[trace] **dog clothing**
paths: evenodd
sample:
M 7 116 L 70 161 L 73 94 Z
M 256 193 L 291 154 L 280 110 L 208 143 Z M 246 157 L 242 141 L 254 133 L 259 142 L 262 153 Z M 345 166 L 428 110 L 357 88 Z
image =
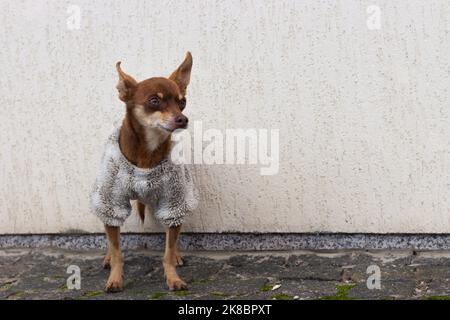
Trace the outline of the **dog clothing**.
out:
M 197 207 L 197 192 L 193 184 L 191 175 L 187 167 L 183 165 L 175 164 L 166 157 L 158 166 L 149 169 L 139 168 L 129 162 L 122 153 L 119 146 L 120 126 L 113 133 L 107 141 L 100 168 L 90 199 L 92 211 L 98 216 L 103 223 L 109 226 L 121 226 L 131 213 L 132 208 L 129 200 L 137 200 L 151 207 L 156 218 L 165 226 L 172 227 L 181 225 L 186 214 Z

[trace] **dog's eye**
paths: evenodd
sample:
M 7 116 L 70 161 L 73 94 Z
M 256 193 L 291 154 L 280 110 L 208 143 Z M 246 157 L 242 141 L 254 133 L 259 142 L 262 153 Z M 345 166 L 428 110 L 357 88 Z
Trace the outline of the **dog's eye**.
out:
M 182 111 L 186 106 L 186 100 L 184 97 L 183 99 L 179 101 L 179 106 Z
M 155 107 L 159 106 L 160 102 L 160 98 L 156 96 L 152 96 L 151 98 L 150 96 L 149 103 L 150 105 Z

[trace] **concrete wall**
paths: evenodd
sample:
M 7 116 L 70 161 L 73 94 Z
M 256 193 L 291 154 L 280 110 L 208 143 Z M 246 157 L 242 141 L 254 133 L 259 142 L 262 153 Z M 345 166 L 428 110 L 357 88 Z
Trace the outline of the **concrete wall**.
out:
M 108 1 L 0 0 L 0 7 L 0 102 L 0 233 L 51 233 L 80 231 L 93 232 L 102 231 L 101 223 L 88 211 L 88 194 L 96 173 L 104 142 L 114 123 L 123 116 L 124 108 L 116 98 L 114 62 L 122 59 L 124 70 L 142 80 L 151 76 L 169 74 L 183 58 L 185 51 L 191 50 L 195 60 L 187 113 L 191 120 L 201 120 L 204 129 L 249 128 L 280 129 L 280 166 L 278 175 L 262 176 L 258 165 L 195 165 L 195 177 L 202 196 L 201 205 L 187 222 L 186 230 L 200 232 L 321 232 L 434 233 L 449 232 L 450 186 L 450 4 L 447 0 L 347 1 L 288 0 L 256 1 L 179 1 Z M 127 231 L 161 231 L 150 218 L 143 228 L 134 214 L 127 223 Z M 376 20 L 377 10 L 367 9 L 371 4 L 380 7 L 380 29 Z M 81 19 L 78 29 L 77 23 L 78 7 Z

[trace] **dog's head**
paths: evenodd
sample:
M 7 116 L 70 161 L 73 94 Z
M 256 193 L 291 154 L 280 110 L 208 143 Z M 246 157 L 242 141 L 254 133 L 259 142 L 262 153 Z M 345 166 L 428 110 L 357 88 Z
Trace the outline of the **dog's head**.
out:
M 124 72 L 121 68 L 121 62 L 118 62 L 116 66 L 119 77 L 119 82 L 117 86 L 119 97 L 126 105 L 128 110 L 141 126 L 147 129 L 156 130 L 162 133 L 168 134 L 178 129 L 183 129 L 187 128 L 188 122 L 188 118 L 182 113 L 186 105 L 186 90 L 189 83 L 193 61 L 191 53 L 188 52 L 185 59 L 179 67 L 171 74 L 169 78 L 159 77 L 152 78 L 139 82 L 129 75 Z

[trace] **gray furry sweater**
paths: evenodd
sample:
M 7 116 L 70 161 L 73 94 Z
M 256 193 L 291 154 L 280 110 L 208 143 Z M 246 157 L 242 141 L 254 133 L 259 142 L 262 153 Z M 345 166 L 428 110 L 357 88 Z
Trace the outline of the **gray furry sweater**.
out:
M 163 160 L 158 166 L 150 169 L 139 168 L 129 162 L 122 153 L 119 146 L 120 126 L 113 133 L 108 139 L 102 159 L 100 170 L 94 185 L 90 200 L 92 210 L 100 219 L 103 223 L 109 226 L 121 226 L 131 213 L 132 208 L 129 200 L 137 200 L 150 206 L 156 218 L 164 225 L 170 227 L 181 225 L 186 214 L 197 206 L 197 192 L 193 184 L 191 175 L 186 166 L 173 163 L 168 159 Z

